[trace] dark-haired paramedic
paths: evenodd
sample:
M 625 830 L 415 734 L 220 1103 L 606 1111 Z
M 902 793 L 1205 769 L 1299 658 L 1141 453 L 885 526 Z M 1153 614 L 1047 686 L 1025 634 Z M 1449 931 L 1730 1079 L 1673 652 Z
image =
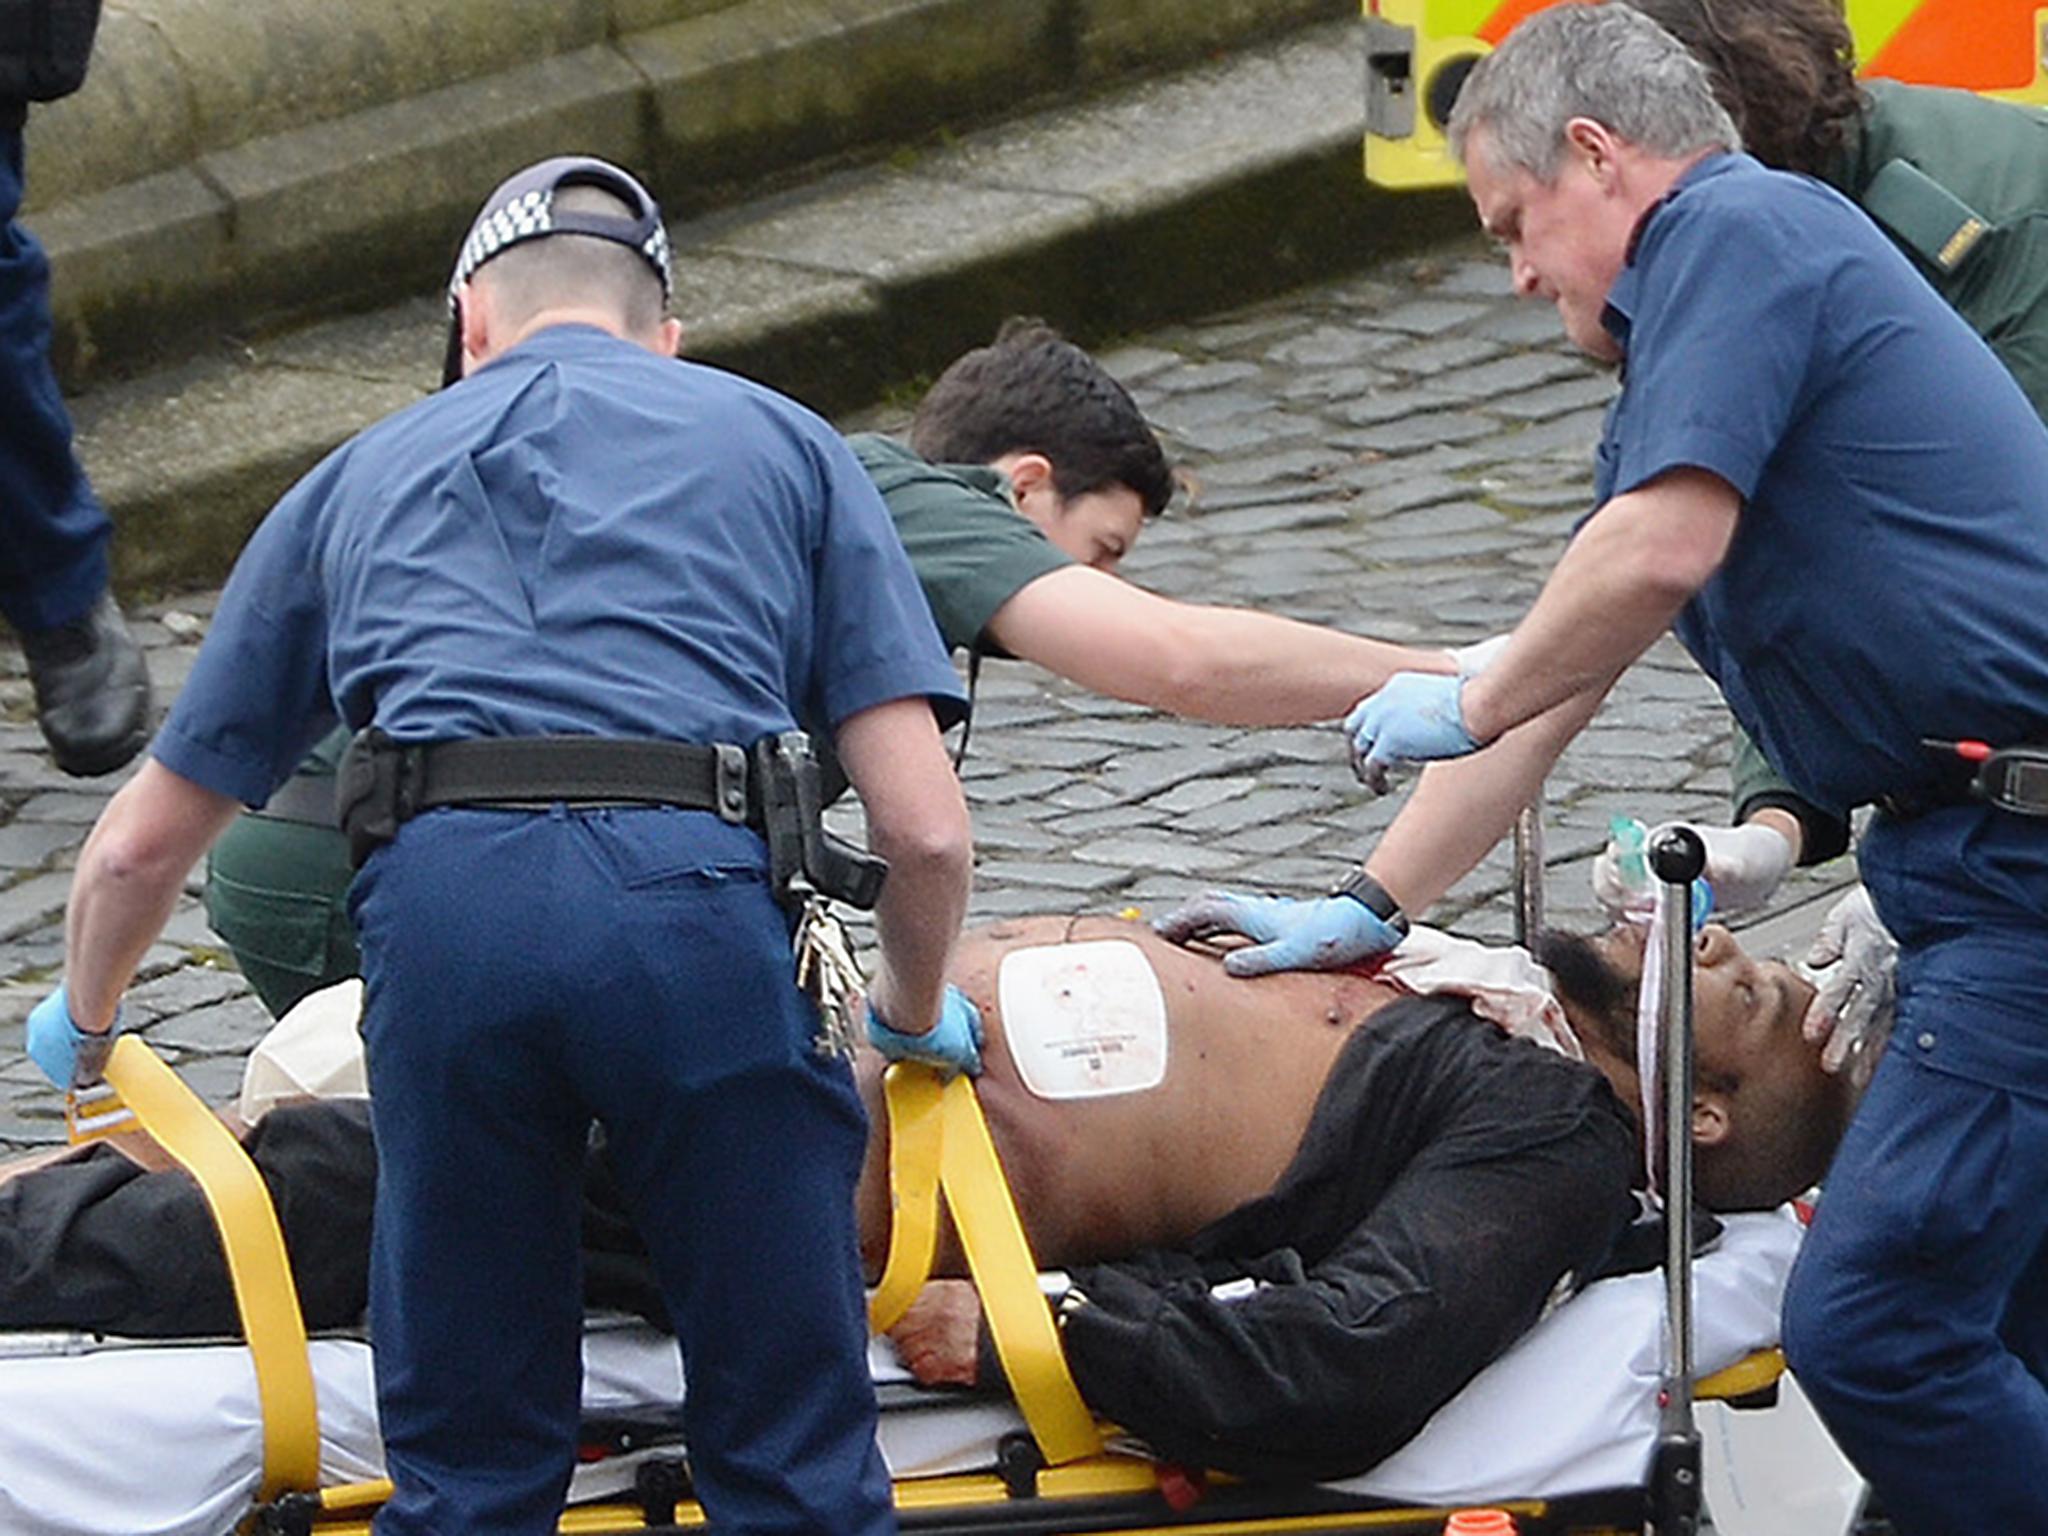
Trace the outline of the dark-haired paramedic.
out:
M 339 448 L 278 503 L 240 558 L 196 666 L 143 771 L 109 806 L 83 852 L 69 907 L 66 983 L 31 1018 L 30 1052 L 60 1084 L 92 1075 L 128 980 L 195 858 L 244 803 L 261 803 L 337 716 L 360 732 L 343 769 L 363 863 L 351 895 L 366 968 L 366 1033 L 380 1155 L 369 1307 L 393 1496 L 375 1522 L 380 1536 L 552 1533 L 572 1463 L 579 1381 L 578 1177 L 590 1123 L 601 1123 L 677 1324 L 691 1384 L 684 1412 L 699 1495 L 721 1529 L 888 1533 L 891 1493 L 876 1450 L 852 1199 L 866 1131 L 850 1068 L 793 982 L 790 927 L 770 882 L 751 746 L 812 716 L 829 721 L 890 869 L 878 903 L 880 1036 L 900 1051 L 972 1067 L 972 1022 L 942 980 L 969 887 L 968 823 L 934 716 L 958 711 L 959 687 L 874 488 L 832 429 L 793 402 L 729 374 L 677 362 L 661 212 L 637 181 L 604 161 L 565 157 L 528 168 L 494 192 L 466 241 L 453 283 L 462 379 Z
M 1954 741 L 2048 748 L 2048 430 L 1998 359 L 1855 206 L 1821 183 L 1766 170 L 1746 155 L 1683 46 L 1629 7 L 1605 4 L 1539 10 L 1471 74 L 1450 125 L 1482 223 L 1505 246 L 1518 292 L 1553 301 L 1573 342 L 1623 370 L 1595 465 L 1595 506 L 1499 659 L 1470 682 L 1400 676 L 1353 712 L 1354 752 L 1369 771 L 1400 759 L 1465 758 L 1431 773 L 1367 865 L 1399 902 L 1427 901 L 1454 860 L 1428 854 L 1429 832 L 1462 839 L 1455 815 L 1517 804 L 1503 775 L 1533 732 L 1559 746 L 1622 671 L 1668 624 L 1718 683 L 1737 718 L 1802 797 L 1832 811 L 1878 807 L 1859 851 L 1861 876 L 1901 951 L 1895 1032 L 1830 1173 L 1786 1302 L 1785 1351 L 1803 1386 L 1902 1534 L 2048 1528 L 2048 793 L 2024 780 L 1977 786 Z

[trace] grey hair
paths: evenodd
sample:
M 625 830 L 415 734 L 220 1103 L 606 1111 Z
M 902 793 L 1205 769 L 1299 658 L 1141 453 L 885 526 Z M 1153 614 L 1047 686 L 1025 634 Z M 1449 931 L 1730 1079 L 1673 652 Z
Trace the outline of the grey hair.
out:
M 1563 3 L 1533 13 L 1471 71 L 1458 96 L 1446 133 L 1453 153 L 1464 162 L 1471 133 L 1483 126 L 1491 162 L 1500 171 L 1523 171 L 1543 184 L 1554 182 L 1563 151 L 1566 125 L 1575 117 L 1598 121 L 1624 140 L 1660 158 L 1683 158 L 1703 151 L 1741 149 L 1740 133 L 1715 97 L 1705 68 L 1676 38 L 1649 17 L 1625 4 Z

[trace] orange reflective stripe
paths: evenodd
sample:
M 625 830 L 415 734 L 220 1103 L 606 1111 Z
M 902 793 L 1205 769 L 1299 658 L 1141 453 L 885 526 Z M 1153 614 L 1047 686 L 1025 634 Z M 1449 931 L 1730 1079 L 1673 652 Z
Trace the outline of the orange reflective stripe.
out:
M 1974 90 L 2021 90 L 2033 84 L 2036 76 L 2036 0 L 1925 0 L 1880 47 L 1865 52 L 1864 73 L 1918 83 L 1939 84 Z
M 1474 34 L 1495 46 L 1521 21 L 1534 11 L 1544 8 L 1552 0 L 1508 0 L 1489 14 Z

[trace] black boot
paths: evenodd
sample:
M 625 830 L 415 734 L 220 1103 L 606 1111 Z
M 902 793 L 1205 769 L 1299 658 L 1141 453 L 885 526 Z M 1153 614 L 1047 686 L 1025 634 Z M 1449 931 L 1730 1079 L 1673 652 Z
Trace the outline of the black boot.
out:
M 144 659 L 111 593 L 104 593 L 85 615 L 67 624 L 21 636 L 37 703 L 39 724 L 58 766 L 67 773 L 87 777 L 111 772 L 132 761 L 147 740 L 151 709 L 151 690 Z

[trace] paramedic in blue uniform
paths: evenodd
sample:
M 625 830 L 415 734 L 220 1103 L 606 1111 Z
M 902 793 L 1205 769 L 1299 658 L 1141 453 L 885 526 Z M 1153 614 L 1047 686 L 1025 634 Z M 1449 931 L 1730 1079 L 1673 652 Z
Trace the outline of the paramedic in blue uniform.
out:
M 876 1449 L 852 1202 L 865 1128 L 849 1065 L 794 984 L 789 925 L 768 880 L 768 857 L 727 752 L 792 729 L 808 700 L 834 733 L 889 871 L 875 912 L 882 948 L 872 1032 L 888 1051 L 977 1066 L 968 1006 L 942 982 L 970 878 L 966 815 L 934 714 L 958 711 L 959 687 L 874 488 L 831 428 L 792 402 L 730 374 L 677 362 L 660 210 L 634 179 L 601 161 L 564 157 L 528 168 L 493 193 L 465 246 L 453 283 L 461 381 L 344 444 L 278 503 L 240 558 L 194 671 L 140 774 L 112 801 L 83 851 L 69 908 L 66 982 L 30 1019 L 30 1052 L 59 1083 L 91 1075 L 125 986 L 197 856 L 244 803 L 261 803 L 334 718 L 382 732 L 348 769 L 398 773 L 416 807 L 366 791 L 396 824 L 362 823 L 370 846 L 352 894 L 365 959 L 367 1040 L 380 1162 L 369 1308 L 393 1495 L 375 1523 L 380 1536 L 552 1532 L 572 1463 L 579 1381 L 578 1179 L 591 1122 L 602 1124 L 689 1362 L 685 1418 L 699 1494 L 717 1524 L 739 1531 L 891 1531 L 890 1489 Z M 439 803 L 436 775 L 499 776 L 508 803 Z M 615 788 L 551 789 L 550 772 Z
M 1610 5 L 1552 7 L 1525 21 L 1464 86 L 1451 127 L 1483 226 L 1505 247 L 1517 291 L 1554 302 L 1572 341 L 1623 370 L 1598 453 L 1596 506 L 1494 664 L 1470 680 L 1403 675 L 1360 704 L 1349 723 L 1359 768 L 1371 779 L 1395 762 L 1440 759 L 1352 883 L 1359 895 L 1206 913 L 1206 926 L 1249 926 L 1288 945 L 1288 959 L 1353 958 L 1383 948 L 1391 909 L 1420 910 L 1483 854 L 1623 669 L 1669 625 L 1719 684 L 1738 719 L 1801 796 L 1837 812 L 1878 804 L 1859 857 L 1880 917 L 1901 943 L 1896 1031 L 1830 1174 L 1787 1301 L 1784 1344 L 1799 1379 L 1902 1533 L 2048 1528 L 2048 821 L 1970 797 L 1965 764 L 1927 742 L 2048 743 L 2048 432 L 2009 373 L 1860 210 L 1821 183 L 1768 171 L 1742 154 L 1695 61 L 1639 11 Z

